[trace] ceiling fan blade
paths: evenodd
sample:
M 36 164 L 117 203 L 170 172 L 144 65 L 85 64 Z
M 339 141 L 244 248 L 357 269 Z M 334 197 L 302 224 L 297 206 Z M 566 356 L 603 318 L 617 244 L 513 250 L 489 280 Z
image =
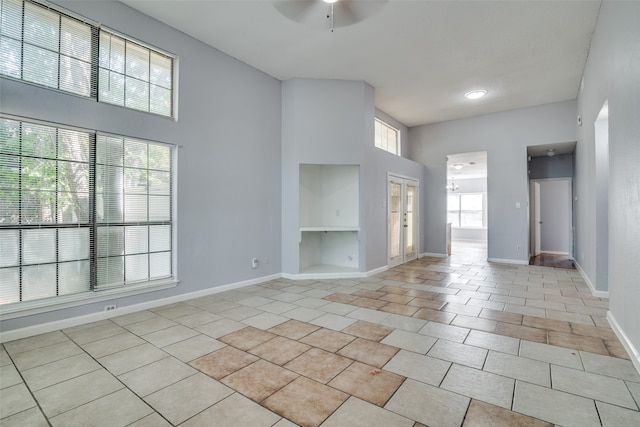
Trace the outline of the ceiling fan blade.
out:
M 284 16 L 296 22 L 304 23 L 313 18 L 313 15 L 322 13 L 322 9 L 318 3 L 318 0 L 277 0 L 273 2 L 273 6 Z M 319 1 L 324 4 L 322 0 Z
M 334 11 L 335 27 L 342 27 L 354 24 L 364 20 L 378 11 L 388 0 L 373 0 L 369 1 L 355 0 L 340 0 L 334 4 Z

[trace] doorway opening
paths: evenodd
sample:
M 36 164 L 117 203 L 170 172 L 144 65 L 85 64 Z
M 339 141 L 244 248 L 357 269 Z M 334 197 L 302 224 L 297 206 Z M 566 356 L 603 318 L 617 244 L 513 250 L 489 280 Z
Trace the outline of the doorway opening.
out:
M 574 240 L 573 197 L 574 157 L 575 142 L 557 144 L 533 146 L 527 147 L 528 159 L 529 189 L 529 264 L 533 265 L 562 268 L 574 268 Z
M 609 248 L 608 238 L 609 230 L 609 217 L 608 213 L 609 205 L 609 128 L 608 101 L 605 101 L 594 123 L 595 137 L 595 193 L 596 201 L 595 224 L 595 239 L 596 281 L 595 286 L 598 291 L 608 291 L 608 270 Z
M 466 259 L 472 258 L 478 261 L 483 261 L 487 260 L 488 230 L 487 151 L 453 154 L 447 155 L 447 254 L 451 256 L 460 256 Z
M 419 211 L 418 207 L 419 181 L 415 179 L 388 174 L 388 266 L 392 267 L 418 258 L 418 237 Z

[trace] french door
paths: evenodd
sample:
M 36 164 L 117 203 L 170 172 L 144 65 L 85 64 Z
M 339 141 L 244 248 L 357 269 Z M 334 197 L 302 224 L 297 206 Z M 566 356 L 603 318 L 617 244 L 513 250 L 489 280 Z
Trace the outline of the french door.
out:
M 419 188 L 418 181 L 393 175 L 388 175 L 388 265 L 391 267 L 416 259 L 418 255 L 418 200 Z

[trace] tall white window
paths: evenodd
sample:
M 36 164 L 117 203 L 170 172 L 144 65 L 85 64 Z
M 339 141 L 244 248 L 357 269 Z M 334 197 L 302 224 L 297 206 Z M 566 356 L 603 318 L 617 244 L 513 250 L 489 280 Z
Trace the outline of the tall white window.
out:
M 451 223 L 453 227 L 481 228 L 484 224 L 484 214 L 483 203 L 484 197 L 483 193 L 472 193 L 468 194 L 449 194 L 447 208 L 448 213 L 447 218 L 447 222 Z
M 0 305 L 99 290 L 117 286 L 129 286 L 172 277 L 172 208 L 171 204 L 172 148 L 165 144 L 104 135 L 93 132 L 0 117 Z
M 376 118 L 374 130 L 375 138 L 375 147 L 382 149 L 396 155 L 400 156 L 400 131 L 392 126 Z
M 27 0 L 0 0 L 0 74 L 35 84 L 134 109 L 170 117 L 174 117 L 173 87 L 174 57 L 93 24 L 75 18 L 51 7 Z

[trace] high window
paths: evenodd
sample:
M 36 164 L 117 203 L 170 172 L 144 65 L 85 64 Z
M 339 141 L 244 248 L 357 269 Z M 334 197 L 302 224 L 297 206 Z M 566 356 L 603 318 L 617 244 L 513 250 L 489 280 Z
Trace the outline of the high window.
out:
M 130 287 L 172 277 L 172 147 L 165 144 L 121 137 L 0 116 L 0 304 L 16 303 L 119 287 Z
M 375 138 L 375 147 L 382 149 L 396 155 L 400 156 L 400 131 L 388 124 L 376 118 L 374 130 Z
M 449 194 L 447 208 L 448 213 L 447 218 L 447 222 L 451 223 L 453 227 L 459 227 L 480 228 L 484 226 L 484 214 L 483 203 L 484 197 L 483 193 L 472 193 L 470 194 Z
M 0 74 L 32 83 L 113 104 L 170 117 L 174 117 L 173 88 L 174 57 L 91 23 L 86 22 L 54 9 L 28 0 L 0 0 Z

